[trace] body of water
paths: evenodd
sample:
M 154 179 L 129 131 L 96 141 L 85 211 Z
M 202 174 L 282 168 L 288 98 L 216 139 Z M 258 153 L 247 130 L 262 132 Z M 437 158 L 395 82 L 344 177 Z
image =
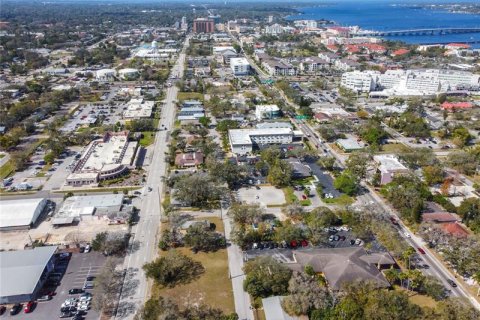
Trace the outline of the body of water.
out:
M 480 15 L 474 14 L 451 13 L 441 8 L 437 9 L 421 8 L 417 4 L 441 4 L 446 2 L 430 2 L 426 1 L 418 2 L 413 1 L 359 0 L 341 0 L 334 3 L 320 2 L 319 6 L 299 9 L 303 14 L 288 17 L 290 20 L 305 19 L 312 19 L 317 20 L 324 19 L 334 21 L 337 25 L 348 26 L 358 26 L 366 30 L 373 30 L 377 31 L 434 28 L 452 28 L 475 27 L 480 28 Z M 387 37 L 388 39 L 402 41 L 413 44 L 432 43 L 443 43 L 473 41 L 480 41 L 480 33 L 468 33 L 464 34 L 430 35 L 426 36 L 401 36 Z M 478 3 L 478 0 L 460 1 L 462 3 Z M 473 47 L 480 48 L 480 43 L 475 43 Z

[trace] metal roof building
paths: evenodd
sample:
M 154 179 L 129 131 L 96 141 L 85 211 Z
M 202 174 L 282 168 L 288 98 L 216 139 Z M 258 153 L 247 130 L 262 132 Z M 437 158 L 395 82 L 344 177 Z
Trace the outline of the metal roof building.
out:
M 10 200 L 0 201 L 0 230 L 4 231 L 9 230 L 27 229 L 36 222 L 46 206 L 47 202 L 46 198 L 36 198 L 32 199 L 28 199 Z
M 56 246 L 47 246 L 45 247 L 38 247 L 31 250 L 11 251 L 0 252 L 0 304 L 24 302 L 34 300 L 36 295 L 43 285 L 47 278 L 48 273 L 54 268 L 53 259 L 54 254 L 57 248 Z

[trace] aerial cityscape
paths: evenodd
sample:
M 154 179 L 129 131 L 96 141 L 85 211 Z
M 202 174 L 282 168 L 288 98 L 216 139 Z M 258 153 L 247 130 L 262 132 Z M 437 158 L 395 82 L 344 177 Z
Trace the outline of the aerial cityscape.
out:
M 263 2 L 212 0 L 0 0 L 0 319 L 32 320 L 79 319 L 92 320 L 385 320 L 480 320 L 480 3 L 476 0 L 268 0 Z

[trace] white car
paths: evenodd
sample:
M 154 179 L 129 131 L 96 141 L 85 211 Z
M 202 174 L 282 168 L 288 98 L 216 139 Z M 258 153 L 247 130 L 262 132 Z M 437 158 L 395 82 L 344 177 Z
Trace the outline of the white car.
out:
M 405 237 L 410 238 L 411 238 L 411 235 L 407 232 L 404 233 Z
M 78 304 L 77 307 L 78 310 L 84 311 L 88 311 L 89 309 L 89 305 L 85 304 Z
M 84 253 L 86 253 L 90 252 L 91 248 L 91 247 L 88 243 L 85 248 Z

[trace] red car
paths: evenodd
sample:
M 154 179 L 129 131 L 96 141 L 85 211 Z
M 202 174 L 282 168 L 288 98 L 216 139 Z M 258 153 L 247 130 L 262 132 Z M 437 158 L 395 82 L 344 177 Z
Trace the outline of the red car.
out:
M 418 248 L 418 252 L 422 254 L 425 254 L 425 252 L 422 248 Z
M 30 301 L 25 305 L 24 310 L 25 313 L 29 313 L 33 311 L 34 303 L 33 301 Z

